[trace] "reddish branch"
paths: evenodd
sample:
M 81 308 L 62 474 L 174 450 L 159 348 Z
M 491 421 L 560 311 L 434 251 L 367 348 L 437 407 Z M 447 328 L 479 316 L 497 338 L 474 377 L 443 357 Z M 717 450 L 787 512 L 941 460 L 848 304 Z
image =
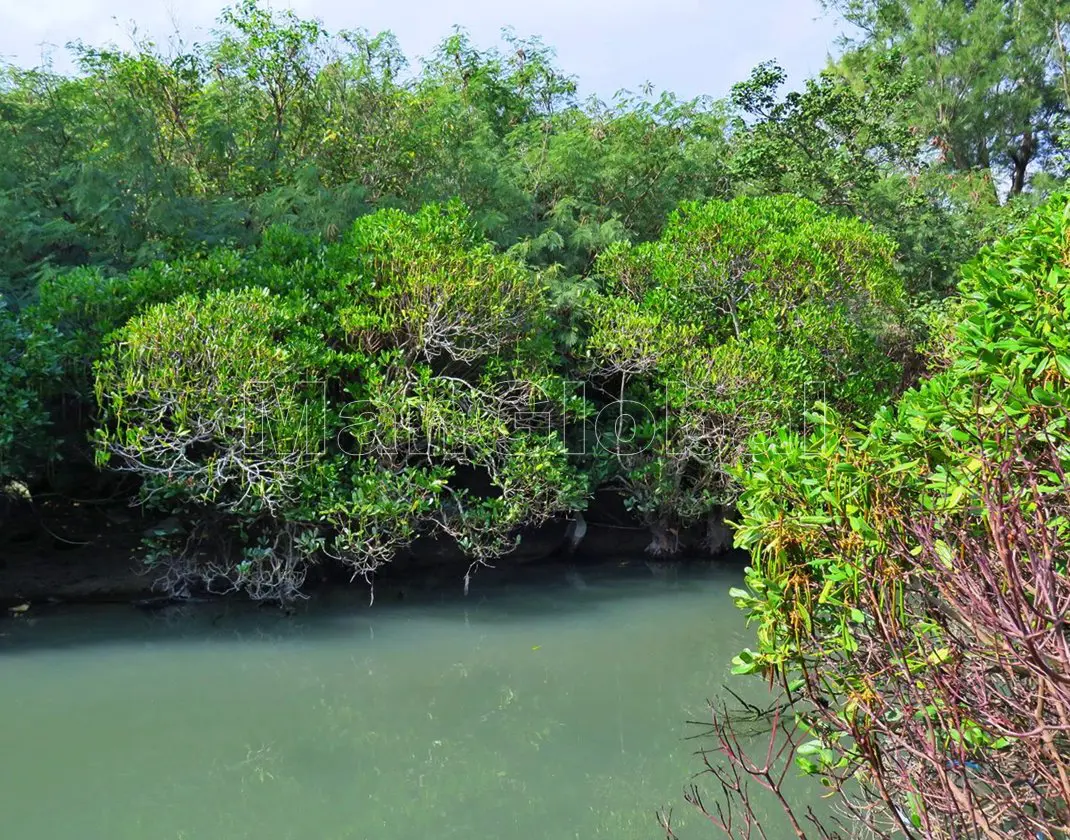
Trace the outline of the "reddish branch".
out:
M 998 447 L 1007 457 L 983 459 L 974 504 L 958 515 L 927 513 L 890 525 L 886 550 L 870 558 L 856 605 L 865 615 L 854 654 L 823 658 L 821 640 L 813 640 L 811 662 L 801 669 L 802 689 L 794 707 L 811 737 L 842 750 L 854 745 L 843 767 L 825 765 L 820 771 L 852 827 L 851 834 L 879 838 L 976 838 L 1020 840 L 1070 837 L 1070 641 L 1066 632 L 1070 605 L 1070 580 L 1067 576 L 1070 500 L 1059 452 L 1050 445 L 1023 439 Z M 694 788 L 686 798 L 726 835 L 737 838 L 764 837 L 746 783 L 753 781 L 779 801 L 799 839 L 840 836 L 816 819 L 799 819 L 800 808 L 785 796 L 783 783 L 800 743 L 798 732 L 775 716 L 766 757 L 756 762 L 744 751 L 728 714 L 714 714 L 717 760 L 703 753 L 705 768 L 718 782 L 725 799 L 711 810 Z M 902 597 L 897 607 L 889 596 L 889 580 L 895 579 Z

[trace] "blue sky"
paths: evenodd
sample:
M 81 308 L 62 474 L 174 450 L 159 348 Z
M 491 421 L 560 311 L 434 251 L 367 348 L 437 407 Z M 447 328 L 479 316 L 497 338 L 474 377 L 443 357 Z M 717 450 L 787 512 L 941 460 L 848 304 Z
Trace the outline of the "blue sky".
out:
M 756 63 L 774 57 L 787 69 L 792 87 L 822 69 L 841 24 L 824 11 L 816 0 L 494 0 L 272 0 L 275 7 L 290 7 L 302 15 L 321 19 L 330 30 L 360 27 L 373 31 L 393 30 L 409 58 L 427 55 L 455 24 L 466 27 L 480 46 L 496 43 L 502 26 L 512 26 L 519 35 L 539 35 L 557 51 L 561 67 L 579 78 L 582 93 L 607 97 L 621 88 L 636 90 L 647 80 L 658 90 L 670 90 L 687 97 L 703 94 L 725 96 L 733 82 L 745 78 Z M 61 46 L 77 37 L 91 44 L 129 45 L 132 22 L 140 32 L 161 41 L 177 28 L 188 41 L 205 39 L 226 0 L 0 0 L 0 58 L 25 66 L 39 64 L 43 49 L 52 44 L 57 69 L 69 69 Z

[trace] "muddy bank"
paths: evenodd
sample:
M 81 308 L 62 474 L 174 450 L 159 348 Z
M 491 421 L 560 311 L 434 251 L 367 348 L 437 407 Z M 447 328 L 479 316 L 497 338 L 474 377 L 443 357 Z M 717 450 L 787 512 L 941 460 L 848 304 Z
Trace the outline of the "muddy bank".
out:
M 67 602 L 122 601 L 144 596 L 151 592 L 153 578 L 145 574 L 145 568 L 138 558 L 142 536 L 151 523 L 142 516 L 140 510 L 121 506 L 97 506 L 74 502 L 59 502 L 47 500 L 8 514 L 0 531 L 0 607 L 16 603 L 55 600 Z
M 141 601 L 159 595 L 152 589 L 157 575 L 141 561 L 143 535 L 159 525 L 159 516 L 147 517 L 137 508 L 45 501 L 7 517 L 0 534 L 0 609 L 25 603 L 88 603 Z M 701 545 L 684 535 L 678 552 L 669 557 L 652 557 L 650 548 L 664 538 L 602 509 L 575 520 L 559 520 L 522 534 L 518 548 L 477 573 L 499 579 L 541 571 L 555 574 L 585 567 L 616 565 L 646 566 L 653 575 L 665 574 L 679 564 L 740 561 L 734 553 L 725 550 L 731 542 L 726 528 L 719 543 Z M 421 539 L 376 575 L 376 598 L 398 598 L 408 591 L 460 588 L 471 565 L 457 546 L 445 540 Z M 306 586 L 309 593 L 341 586 L 368 587 L 363 580 L 352 581 L 348 569 L 323 563 L 310 570 Z

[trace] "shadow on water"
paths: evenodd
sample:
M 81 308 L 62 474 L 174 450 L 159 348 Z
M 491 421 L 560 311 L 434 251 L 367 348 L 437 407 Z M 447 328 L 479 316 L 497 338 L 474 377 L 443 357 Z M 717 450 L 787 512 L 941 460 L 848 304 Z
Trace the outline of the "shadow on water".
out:
M 376 585 L 373 600 L 370 589 L 359 580 L 350 587 L 327 587 L 285 609 L 232 597 L 167 605 L 150 611 L 131 604 L 63 605 L 36 607 L 24 614 L 0 616 L 0 656 L 109 644 L 187 642 L 308 643 L 369 633 L 390 633 L 415 620 L 425 628 L 465 626 L 489 629 L 544 619 L 564 620 L 655 597 L 708 593 L 711 585 L 724 594 L 722 607 L 732 609 L 726 591 L 741 581 L 742 563 L 658 564 L 628 561 L 617 564 L 578 566 L 557 565 L 523 569 L 481 568 L 473 575 L 467 595 L 460 579 L 406 586 L 392 581 Z

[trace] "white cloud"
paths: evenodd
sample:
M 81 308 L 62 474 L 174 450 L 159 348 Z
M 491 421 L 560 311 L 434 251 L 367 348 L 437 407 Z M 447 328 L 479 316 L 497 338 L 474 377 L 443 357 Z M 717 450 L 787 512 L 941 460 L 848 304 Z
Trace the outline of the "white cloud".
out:
M 510 25 L 521 35 L 539 35 L 557 50 L 562 68 L 579 76 L 582 91 L 607 96 L 621 88 L 635 89 L 645 81 L 687 97 L 706 93 L 721 97 L 758 62 L 774 57 L 786 67 L 793 85 L 822 68 L 836 33 L 836 22 L 822 15 L 817 0 L 661 0 L 660 4 L 644 0 L 413 0 L 275 0 L 273 5 L 322 19 L 329 29 L 361 27 L 374 31 L 392 29 L 409 57 L 427 55 L 456 23 L 469 30 L 478 44 L 494 43 L 502 27 Z M 186 41 L 204 40 L 225 3 L 215 0 L 0 0 L 0 56 L 25 66 L 39 62 L 42 43 L 61 46 L 77 38 L 91 44 L 128 43 L 129 24 L 135 20 L 138 30 L 158 40 L 166 40 L 176 22 Z M 57 53 L 57 66 L 70 66 Z

